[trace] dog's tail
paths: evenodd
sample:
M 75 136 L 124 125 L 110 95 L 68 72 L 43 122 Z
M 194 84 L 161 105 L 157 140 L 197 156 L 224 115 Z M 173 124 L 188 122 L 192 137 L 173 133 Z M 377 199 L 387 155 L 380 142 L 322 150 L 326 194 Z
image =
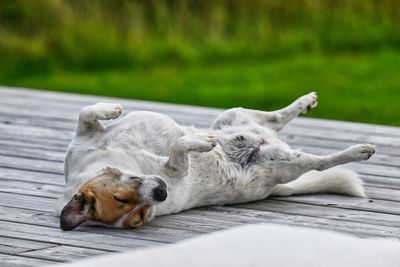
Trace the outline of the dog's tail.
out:
M 362 181 L 358 176 L 358 174 L 352 171 L 338 167 L 334 167 L 323 171 L 311 171 L 304 174 L 295 180 L 285 184 L 276 185 L 273 189 L 271 196 L 288 196 L 301 194 L 324 193 L 331 193 L 347 195 L 359 197 L 368 197 L 365 193 Z

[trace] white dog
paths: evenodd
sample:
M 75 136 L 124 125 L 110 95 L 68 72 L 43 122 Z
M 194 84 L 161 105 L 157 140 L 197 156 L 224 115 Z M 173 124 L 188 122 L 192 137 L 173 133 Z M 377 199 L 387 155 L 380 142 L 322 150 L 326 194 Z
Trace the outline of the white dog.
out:
M 365 197 L 362 185 L 356 174 L 350 171 L 331 167 L 353 161 L 367 160 L 375 151 L 373 145 L 355 145 L 343 151 L 324 156 L 308 154 L 292 149 L 285 143 L 277 138 L 277 133 L 291 120 L 300 114 L 308 111 L 317 105 L 317 97 L 314 92 L 301 97 L 287 107 L 273 112 L 265 112 L 239 108 L 230 109 L 222 113 L 207 130 L 181 126 L 165 115 L 145 111 L 133 112 L 105 127 L 100 120 L 118 119 L 122 110 L 122 105 L 101 103 L 83 108 L 80 112 L 76 135 L 68 150 L 65 163 L 66 190 L 60 201 L 61 225 L 62 230 L 70 230 L 85 222 L 124 228 L 138 227 L 158 215 L 170 214 L 195 207 L 210 205 L 219 205 L 260 200 L 272 195 L 285 196 L 296 194 L 330 192 Z

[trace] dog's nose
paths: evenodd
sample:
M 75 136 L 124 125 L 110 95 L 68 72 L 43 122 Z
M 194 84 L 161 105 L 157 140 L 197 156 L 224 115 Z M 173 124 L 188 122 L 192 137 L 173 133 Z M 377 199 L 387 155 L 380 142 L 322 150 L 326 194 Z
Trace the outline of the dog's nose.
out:
M 164 180 L 158 177 L 155 177 L 158 183 L 159 183 L 159 187 L 162 187 L 167 188 L 167 185 Z
M 161 202 L 165 200 L 166 200 L 167 196 L 167 191 L 165 187 L 163 186 L 157 186 L 153 191 L 153 196 L 154 200 L 159 201 L 157 202 Z

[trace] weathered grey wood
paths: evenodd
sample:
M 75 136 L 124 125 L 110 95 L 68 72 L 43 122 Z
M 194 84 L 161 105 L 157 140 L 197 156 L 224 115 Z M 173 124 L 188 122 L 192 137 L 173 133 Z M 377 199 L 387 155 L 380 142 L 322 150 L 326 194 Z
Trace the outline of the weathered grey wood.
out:
M 1 186 L 0 187 L 0 192 L 16 194 L 25 195 L 39 196 L 44 197 L 54 198 L 54 199 L 62 194 L 64 187 L 57 185 L 50 185 L 43 183 L 34 183 L 22 181 L 9 180 L 5 179 L 0 179 Z
M 331 218 L 322 216 L 316 217 L 315 216 L 294 214 L 288 213 L 284 214 L 263 210 L 257 210 L 229 207 L 213 207 L 209 208 L 198 209 L 184 212 L 180 214 L 160 217 L 149 225 L 139 229 L 130 231 L 120 232 L 125 238 L 133 234 L 136 238 L 144 230 L 148 230 L 153 231 L 155 226 L 161 229 L 167 230 L 166 225 L 170 228 L 169 232 L 173 233 L 183 228 L 191 231 L 191 236 L 223 229 L 237 225 L 249 223 L 254 223 L 267 222 L 306 226 L 346 232 L 361 236 L 385 236 L 398 237 L 400 229 L 397 227 L 376 225 L 350 221 L 343 219 Z M 78 231 L 88 231 L 92 232 L 95 229 L 104 234 L 107 229 L 95 228 L 88 228 L 88 230 L 80 228 Z M 22 213 L 20 217 L 13 218 L 21 221 L 22 218 L 26 217 L 26 213 Z M 30 219 L 33 224 L 37 222 L 41 223 L 41 221 Z M 115 235 L 116 230 L 111 233 Z M 8 211 L 12 214 L 16 214 L 16 213 Z M 305 211 L 309 212 L 306 208 Z
M 160 245 L 160 242 L 140 239 L 140 240 L 131 238 L 107 235 L 96 233 L 96 234 L 84 231 L 64 232 L 56 228 L 47 227 L 10 222 L 2 221 L 0 223 L 0 236 L 7 237 L 26 238 L 24 239 L 35 241 L 45 241 L 51 243 L 66 245 L 81 248 L 94 249 L 113 252 L 126 250 L 134 248 L 158 245 Z
M 45 150 L 38 148 L 35 149 L 27 147 L 3 146 L 5 145 L 0 144 L 0 154 L 5 156 L 9 156 L 25 158 L 40 159 L 50 161 L 63 162 L 65 157 L 65 152 L 53 151 Z
M 176 113 L 202 116 L 214 118 L 221 111 L 218 109 L 178 105 L 174 105 L 162 103 L 157 103 L 145 101 L 135 101 L 106 97 L 70 94 L 66 93 L 59 93 L 55 94 L 51 92 L 41 91 L 34 91 L 34 95 L 31 90 L 2 87 L 1 91 L 3 102 L 0 103 L 16 107 L 27 106 L 28 101 L 32 101 L 31 109 L 36 110 L 41 109 L 48 110 L 47 107 L 53 103 L 57 107 L 61 107 L 65 110 L 70 108 L 73 110 L 81 106 L 101 101 L 105 101 L 109 102 L 116 101 L 123 104 L 129 108 L 145 109 L 165 112 L 176 112 Z M 376 133 L 382 136 L 400 136 L 400 129 L 396 127 L 368 124 L 317 119 L 311 120 L 300 118 L 291 123 L 308 128 L 313 127 L 331 129 L 337 129 L 349 132 Z M 38 103 L 43 103 L 44 105 L 37 106 Z
M 81 227 L 72 232 L 62 232 L 58 227 L 59 223 L 53 212 L 56 198 L 63 189 L 63 161 L 67 146 L 74 135 L 79 109 L 83 106 L 99 102 L 117 102 L 124 105 L 126 112 L 136 110 L 149 110 L 167 114 L 182 124 L 208 127 L 221 110 L 208 108 L 118 99 L 113 98 L 27 90 L 0 87 L 0 266 L 40 266 L 44 264 L 134 248 L 169 243 L 205 233 L 249 223 L 268 222 L 313 227 L 345 232 L 364 237 L 373 236 L 400 237 L 400 128 L 365 124 L 316 119 L 298 118 L 286 127 L 280 136 L 292 146 L 314 154 L 327 154 L 357 143 L 373 143 L 378 145 L 376 156 L 367 162 L 347 164 L 348 168 L 358 171 L 365 182 L 369 199 L 362 199 L 331 195 L 318 195 L 268 199 L 263 201 L 230 206 L 201 208 L 158 218 L 150 224 L 135 230 L 122 230 L 97 227 Z
M 23 140 L 19 139 L 13 140 L 10 138 L 2 138 L 0 135 L 0 145 L 7 147 L 26 148 L 37 149 L 45 151 L 51 151 L 65 153 L 67 149 L 67 146 L 54 145 L 41 143 L 35 143 L 30 140 Z
M 54 264 L 54 261 L 44 260 L 32 258 L 13 255 L 4 254 L 0 252 L 0 258 L 1 266 L 4 267 L 14 267 L 16 266 L 21 267 L 42 266 L 52 264 Z
M 82 258 L 95 256 L 102 255 L 106 253 L 105 251 L 100 251 L 95 249 L 79 248 L 72 247 L 62 245 L 56 246 L 35 250 L 20 253 L 17 255 L 28 257 L 33 257 L 35 258 L 55 261 L 69 262 Z
M 30 241 L 22 239 L 10 238 L 4 237 L 0 237 L 0 249 L 1 253 L 8 254 L 16 254 L 33 250 L 35 250 L 53 247 L 55 245 L 53 244 L 42 242 L 38 242 Z
M 80 231 L 103 235 L 116 236 L 141 240 L 145 240 L 163 243 L 170 243 L 199 234 L 196 232 L 190 231 L 186 229 L 177 229 L 172 231 L 167 225 L 160 227 L 153 227 L 149 225 L 146 225 L 138 229 L 133 230 L 115 229 L 99 227 L 79 227 L 76 231 Z M 53 228 L 59 231 L 59 222 L 54 213 L 47 211 L 41 211 L 28 209 L 2 206 L 4 207 L 0 207 L 0 221 L 27 224 Z M 48 242 L 44 238 L 42 241 Z
M 0 167 L 0 175 L 1 179 L 5 179 L 19 181 L 26 181 L 34 183 L 44 183 L 50 185 L 65 185 L 64 176 L 63 174 L 41 173 L 43 172 L 40 173 L 33 171 L 24 170 L 9 168 Z M 0 181 L 0 189 L 2 183 Z
M 322 130 L 323 131 L 332 133 L 332 131 L 345 133 L 346 135 L 357 133 L 364 133 L 363 136 L 374 136 L 374 132 L 379 138 L 390 137 L 396 137 L 400 136 L 400 131 L 394 127 L 380 126 L 378 128 L 371 125 L 359 124 L 354 124 L 358 127 L 350 127 L 349 123 L 324 120 L 305 120 L 300 118 L 287 127 L 302 128 L 306 127 L 310 128 L 309 124 L 316 128 L 314 131 Z M 131 101 L 128 110 L 141 109 L 149 109 L 163 112 L 164 113 L 171 113 L 171 109 L 174 113 L 180 114 L 184 117 L 191 116 L 196 112 L 197 117 L 203 117 L 207 118 L 209 123 L 220 111 L 216 109 L 211 110 L 207 110 L 207 116 L 204 116 L 204 108 L 197 108 L 189 107 L 193 112 L 189 113 L 182 110 L 189 108 L 186 106 L 172 106 L 173 108 L 169 105 L 160 104 L 156 104 L 140 101 Z M 69 114 L 74 113 L 75 115 L 69 119 L 73 120 L 77 118 L 77 109 L 83 105 L 93 103 L 97 101 L 100 101 L 105 98 L 99 97 L 84 97 L 92 100 L 89 101 L 71 102 L 63 108 L 73 108 L 68 114 L 62 113 L 64 116 L 58 116 L 63 119 Z M 37 106 L 38 102 L 34 102 L 31 109 L 27 115 L 35 115 L 31 113 L 38 110 Z M 48 117 L 49 111 L 48 106 L 52 104 L 46 101 L 47 105 L 41 105 L 42 108 L 45 108 L 44 112 Z M 56 103 L 51 113 L 57 112 L 57 110 L 53 111 L 53 110 L 59 108 L 60 103 Z M 118 99 L 112 99 L 121 102 L 126 102 L 126 101 Z M 33 98 L 24 98 L 23 101 L 26 101 Z M 20 109 L 21 105 L 17 105 L 14 107 Z M 61 102 L 65 105 L 64 96 Z M 57 102 L 58 99 L 50 98 L 50 99 Z M 67 100 L 71 95 L 67 94 Z M 27 105 L 23 105 L 24 108 Z M 10 110 L 11 113 L 14 110 Z M 52 117 L 55 119 L 58 117 Z M 178 111 L 178 109 L 183 109 Z
M 272 218 L 274 222 L 285 223 L 294 216 L 303 220 L 310 218 L 307 217 L 323 218 L 322 225 L 326 224 L 326 220 L 340 220 L 345 224 L 351 222 L 364 224 L 363 233 L 372 235 L 377 234 L 375 227 L 384 225 L 389 227 L 391 223 L 396 225 L 399 224 L 399 216 L 395 215 L 372 211 L 365 211 L 345 209 L 340 209 L 340 206 L 332 206 L 328 203 L 320 206 L 297 203 L 294 204 L 286 201 L 282 197 L 282 200 L 266 200 L 262 202 L 249 203 L 237 205 L 242 210 L 246 208 L 247 217 L 253 214 L 261 215 L 267 212 L 269 222 Z M 188 219 L 181 220 L 181 216 L 185 216 L 186 212 L 180 214 L 160 217 L 149 225 L 162 227 L 175 228 L 185 226 L 187 230 L 195 232 L 208 232 L 212 230 L 222 229 L 236 225 L 228 215 L 224 222 L 217 225 L 208 223 L 204 223 L 204 219 L 196 224 Z M 40 221 L 53 221 L 53 224 L 45 226 L 58 227 L 58 222 L 53 214 L 44 214 L 49 211 L 39 205 L 33 209 L 37 211 L 12 209 L 6 207 L 4 213 L 0 212 L 0 219 L 11 218 L 19 222 L 22 217 L 23 222 L 29 221 L 32 224 L 37 224 L 42 225 Z M 231 212 L 236 210 L 237 208 L 230 206 L 220 207 L 214 209 Z M 313 226 L 321 226 L 321 222 L 315 219 Z M 38 215 L 40 218 L 49 217 L 45 220 L 37 219 Z M 201 209 L 197 209 L 194 213 L 200 213 Z M 206 219 L 211 220 L 215 215 Z M 254 222 L 252 221 L 245 221 L 248 223 Z M 37 212 L 41 209 L 44 212 Z M 397 233 L 397 230 L 390 231 Z

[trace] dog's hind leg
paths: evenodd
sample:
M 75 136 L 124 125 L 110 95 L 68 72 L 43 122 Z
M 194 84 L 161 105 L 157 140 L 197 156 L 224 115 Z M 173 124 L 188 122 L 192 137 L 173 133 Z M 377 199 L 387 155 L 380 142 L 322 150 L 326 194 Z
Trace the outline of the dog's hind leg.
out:
M 217 144 L 217 140 L 215 136 L 197 135 L 186 135 L 179 138 L 171 145 L 169 157 L 167 161 L 164 166 L 167 175 L 173 178 L 182 178 L 188 174 L 189 164 L 189 152 L 207 152 L 213 149 Z
M 119 117 L 122 111 L 123 107 L 118 104 L 104 103 L 99 103 L 89 106 L 83 107 L 80 111 L 79 115 L 79 119 L 77 131 L 77 136 L 104 129 L 104 127 L 100 121 L 101 120 L 107 120 L 114 119 Z
M 211 129 L 220 129 L 226 126 L 242 126 L 247 124 L 252 121 L 257 123 L 263 126 L 266 126 L 276 131 L 280 130 L 290 121 L 295 118 L 301 113 L 305 113 L 309 111 L 314 107 L 317 106 L 317 94 L 313 92 L 306 95 L 302 96 L 296 100 L 288 106 L 282 109 L 275 111 L 269 112 L 240 108 L 235 108 L 227 110 L 218 116 L 218 118 L 212 123 Z
M 261 152 L 261 166 L 265 166 L 263 168 L 268 170 L 268 175 L 276 177 L 278 184 L 284 184 L 296 179 L 301 175 L 311 170 L 315 170 L 322 171 L 341 164 L 356 161 L 367 160 L 375 153 L 375 146 L 367 144 L 361 145 L 354 145 L 342 151 L 323 156 L 315 155 L 285 148 L 281 149 L 280 147 L 270 148 Z

